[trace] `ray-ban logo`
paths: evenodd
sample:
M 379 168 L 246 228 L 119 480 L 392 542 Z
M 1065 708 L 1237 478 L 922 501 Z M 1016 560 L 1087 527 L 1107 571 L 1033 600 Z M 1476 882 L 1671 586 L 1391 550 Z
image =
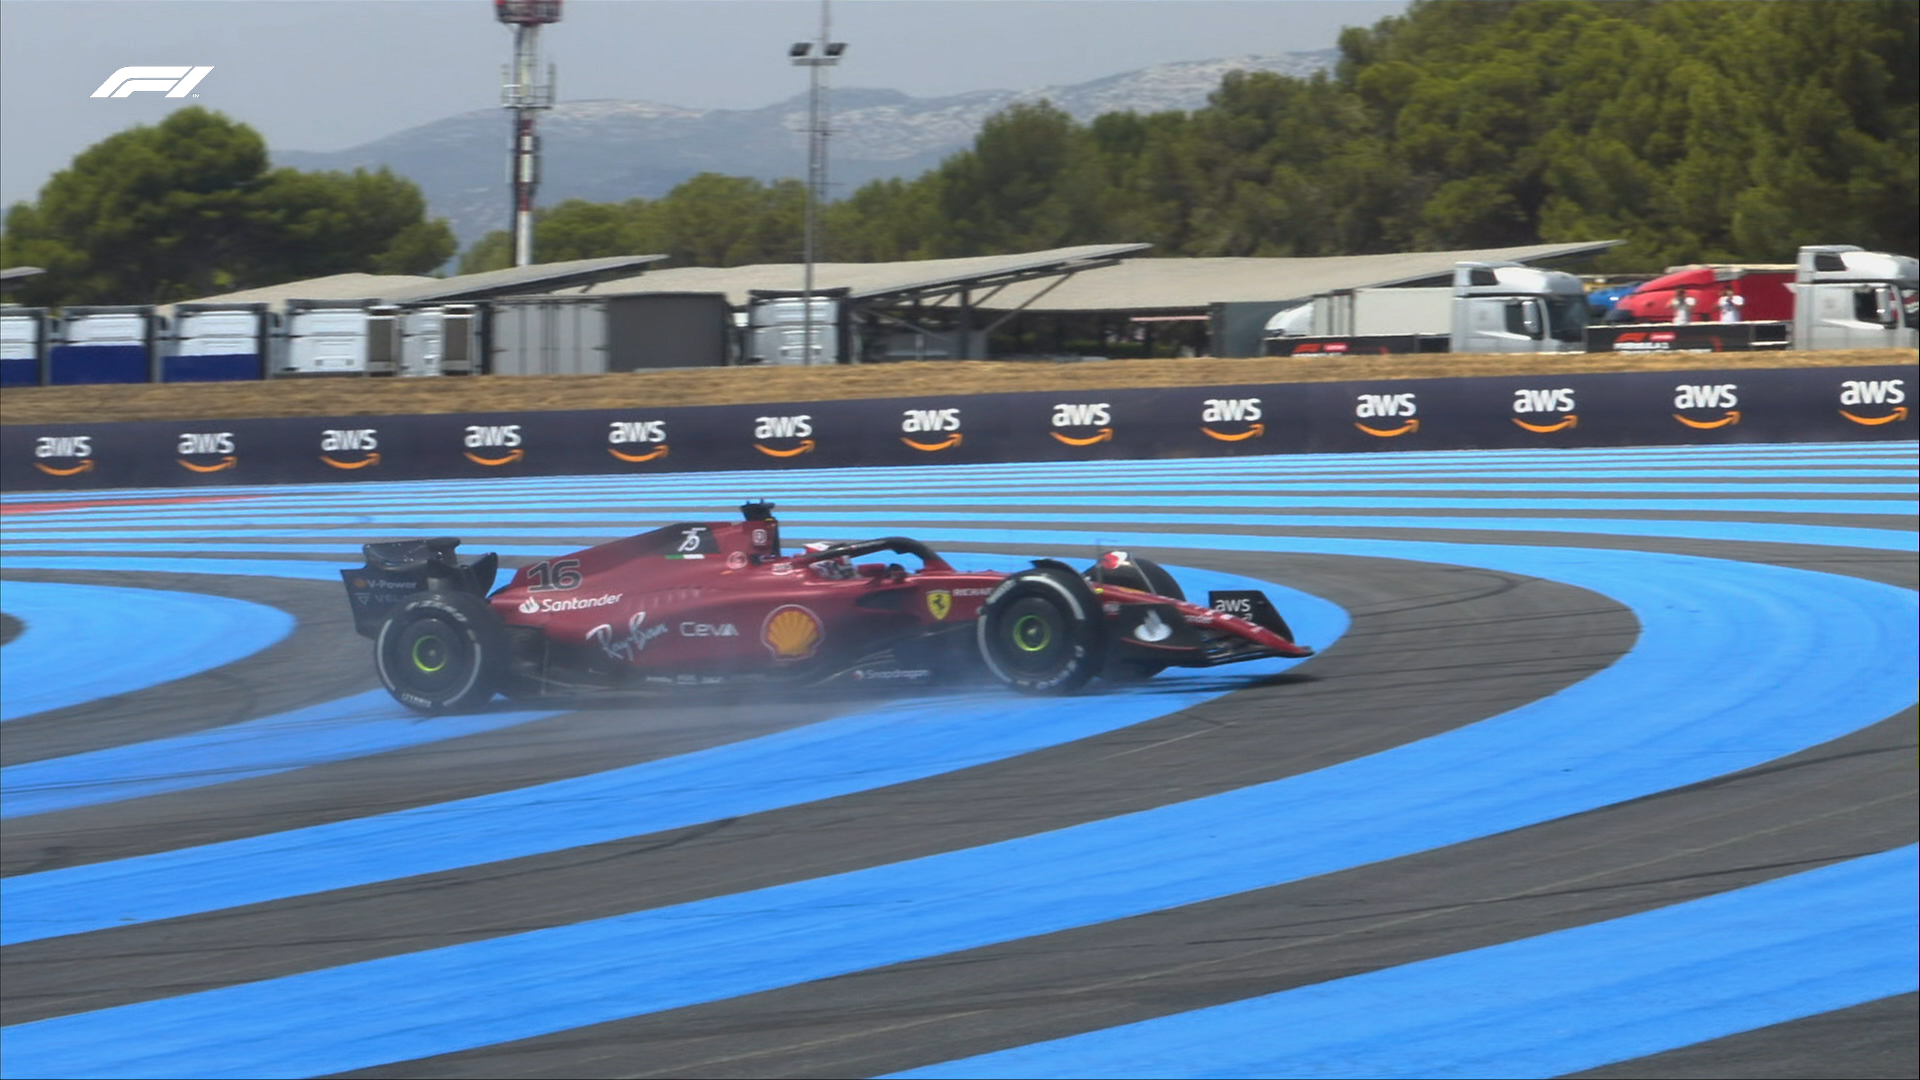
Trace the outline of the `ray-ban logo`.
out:
M 135 92 L 164 92 L 168 98 L 184 98 L 212 70 L 211 66 L 186 67 L 182 66 L 121 67 L 89 96 L 96 98 L 124 98 Z

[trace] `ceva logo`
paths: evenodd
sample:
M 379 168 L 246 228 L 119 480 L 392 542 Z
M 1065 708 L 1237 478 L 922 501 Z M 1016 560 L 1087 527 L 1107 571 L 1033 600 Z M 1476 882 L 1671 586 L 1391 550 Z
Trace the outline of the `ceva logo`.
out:
M 1577 426 L 1579 417 L 1575 413 L 1574 391 L 1570 388 L 1546 389 L 1523 389 L 1515 390 L 1513 412 L 1517 414 L 1560 413 L 1559 419 L 1537 424 L 1523 420 L 1517 415 L 1511 418 L 1516 425 L 1537 433 L 1548 433 L 1571 429 Z
M 1262 437 L 1266 428 L 1262 421 L 1261 398 L 1247 398 L 1243 399 L 1206 399 L 1202 415 L 1202 432 L 1212 438 L 1222 441 L 1241 441 Z M 1247 423 L 1247 430 L 1235 433 L 1216 431 L 1210 425 L 1217 423 Z
M 465 428 L 464 444 L 467 448 L 463 455 L 477 464 L 492 467 L 501 466 L 522 460 L 526 455 L 522 444 L 521 425 L 517 424 L 491 426 L 481 425 L 470 425 Z M 476 453 L 475 450 L 488 451 L 503 449 L 508 453 L 492 456 Z
M 1048 433 L 1062 444 L 1074 446 L 1087 446 L 1110 440 L 1114 437 L 1109 403 L 1064 403 L 1055 405 L 1051 423 L 1055 429 L 1072 429 L 1098 426 L 1098 430 L 1090 436 L 1076 436 L 1064 434 L 1057 430 Z
M 36 468 L 50 476 L 71 476 L 91 470 L 96 465 L 91 456 L 91 436 L 83 434 L 71 436 L 44 436 L 37 439 L 34 452 Z M 73 461 L 72 465 L 51 463 L 59 459 Z
M 199 473 L 212 473 L 236 467 L 239 461 L 231 432 L 186 432 L 179 435 L 177 446 L 179 456 L 176 461 L 184 468 Z M 209 457 L 221 454 L 220 460 L 203 464 L 186 459 L 190 457 Z
M 611 421 L 608 436 L 608 452 L 617 459 L 635 463 L 651 461 L 667 456 L 671 450 L 666 442 L 666 422 L 659 420 L 641 421 Z M 617 448 L 627 445 L 651 448 L 630 452 Z
M 783 416 L 762 416 L 756 418 L 754 432 L 755 448 L 766 455 L 781 458 L 791 458 L 813 451 L 818 443 L 812 438 L 813 432 L 810 414 Z M 758 440 L 768 439 L 799 440 L 795 446 L 783 448 L 771 447 Z
M 1905 406 L 1904 379 L 1885 380 L 1843 380 L 1840 402 L 1843 406 L 1893 406 L 1891 413 L 1878 416 L 1859 415 L 1846 408 L 1839 410 L 1842 416 L 1857 424 L 1876 426 L 1902 421 L 1908 417 L 1909 409 Z
M 911 448 L 929 452 L 945 450 L 961 445 L 964 436 L 961 430 L 961 410 L 957 408 L 940 409 L 905 409 L 903 413 L 901 441 Z M 950 433 L 944 438 L 922 440 L 906 437 L 914 433 Z
M 211 66 L 192 67 L 178 66 L 149 66 L 145 67 L 124 67 L 117 70 L 91 94 L 91 98 L 124 98 L 136 92 L 164 92 L 168 98 L 184 98 L 212 70 Z
M 328 429 L 323 431 L 320 460 L 332 467 L 340 469 L 359 469 L 379 464 L 381 457 L 378 451 L 378 438 L 377 429 Z M 332 456 L 339 453 L 359 453 L 365 455 L 357 460 L 342 460 Z
M 1706 430 L 1737 425 L 1743 416 L 1738 409 L 1737 384 L 1714 384 L 1708 385 L 1680 384 L 1675 387 L 1674 409 L 1679 410 L 1721 410 L 1722 416 L 1711 419 L 1694 419 L 1676 412 L 1672 415 L 1676 421 L 1695 429 Z
M 1355 416 L 1361 419 L 1384 418 L 1405 420 L 1401 425 L 1376 427 L 1356 421 L 1355 426 L 1365 433 L 1379 437 L 1396 437 L 1419 430 L 1420 421 L 1417 415 L 1417 395 L 1411 392 L 1394 394 L 1363 393 L 1356 396 Z

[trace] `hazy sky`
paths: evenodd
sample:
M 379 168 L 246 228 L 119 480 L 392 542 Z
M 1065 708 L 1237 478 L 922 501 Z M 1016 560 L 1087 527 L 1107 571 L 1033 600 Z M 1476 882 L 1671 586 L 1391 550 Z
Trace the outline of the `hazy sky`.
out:
M 0 0 L 0 204 L 28 198 L 76 153 L 109 134 L 191 103 L 209 107 L 256 127 L 274 149 L 337 150 L 459 112 L 498 106 L 502 67 L 510 57 L 511 31 L 496 22 L 488 0 Z M 1366 25 L 1405 9 L 1405 0 L 837 0 L 831 5 L 832 37 L 849 45 L 832 85 L 895 89 L 920 97 L 1081 82 L 1159 63 L 1330 48 L 1344 25 Z M 704 108 L 755 108 L 805 92 L 806 75 L 786 61 L 787 45 L 816 36 L 822 6 L 815 0 L 567 0 L 562 22 L 543 31 L 543 53 L 557 64 L 560 99 L 618 98 Z M 143 92 L 116 100 L 88 96 L 117 68 L 134 65 L 212 65 L 190 100 Z

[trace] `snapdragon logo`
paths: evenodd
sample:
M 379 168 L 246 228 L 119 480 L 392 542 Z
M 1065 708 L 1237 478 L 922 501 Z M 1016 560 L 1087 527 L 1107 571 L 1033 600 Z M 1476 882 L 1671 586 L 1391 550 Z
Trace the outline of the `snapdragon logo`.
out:
M 211 70 L 211 66 L 138 66 L 119 68 L 89 96 L 93 98 L 124 98 L 136 92 L 161 92 L 170 98 L 185 98 Z

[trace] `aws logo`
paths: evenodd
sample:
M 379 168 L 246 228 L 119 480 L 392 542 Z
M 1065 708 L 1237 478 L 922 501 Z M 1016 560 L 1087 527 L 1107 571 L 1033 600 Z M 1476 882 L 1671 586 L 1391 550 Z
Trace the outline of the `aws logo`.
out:
M 50 476 L 71 476 L 91 470 L 96 465 L 91 456 L 91 435 L 70 436 L 45 436 L 37 438 L 34 452 L 36 468 Z M 67 459 L 73 464 L 52 463 L 57 459 Z
M 1355 416 L 1361 420 L 1371 419 L 1404 420 L 1398 425 L 1384 424 L 1378 427 L 1356 421 L 1355 426 L 1363 432 L 1379 437 L 1396 437 L 1419 430 L 1420 421 L 1417 415 L 1417 395 L 1411 392 L 1394 394 L 1361 393 L 1356 398 Z
M 911 448 L 929 452 L 944 450 L 961 445 L 963 438 L 961 430 L 961 410 L 957 408 L 940 409 L 905 409 L 903 413 L 901 441 Z M 949 433 L 946 437 L 921 440 L 908 437 L 914 433 Z
M 521 461 L 526 455 L 519 423 L 504 425 L 470 425 L 465 428 L 464 444 L 466 448 L 464 454 L 469 460 L 484 466 L 495 467 Z
M 1099 428 L 1090 436 L 1079 436 L 1064 434 L 1060 430 L 1049 431 L 1050 435 L 1061 443 L 1072 446 L 1087 446 L 1110 440 L 1114 437 L 1109 403 L 1062 403 L 1055 406 L 1051 421 L 1055 429 L 1079 429 L 1091 427 Z
M 1676 421 L 1695 429 L 1706 430 L 1737 425 L 1743 416 L 1738 410 L 1737 384 L 1720 384 L 1704 385 L 1682 384 L 1675 387 L 1674 409 L 1679 410 L 1722 410 L 1722 416 L 1711 419 L 1694 419 L 1676 412 L 1672 415 Z
M 1842 416 L 1857 424 L 1875 426 L 1902 421 L 1908 417 L 1910 410 L 1905 406 L 1904 379 L 1886 380 L 1843 380 L 1840 402 L 1843 406 L 1893 406 L 1892 411 L 1880 416 L 1859 415 L 1846 408 L 1839 410 Z
M 813 451 L 817 446 L 816 440 L 812 438 L 813 432 L 810 413 L 786 416 L 762 416 L 756 418 L 754 432 L 754 447 L 764 454 L 779 458 L 791 458 Z M 799 440 L 795 446 L 785 448 L 770 447 L 760 440 Z
M 378 449 L 378 429 L 328 429 L 323 431 L 320 460 L 332 467 L 349 470 L 359 469 L 378 464 L 381 459 Z M 339 453 L 359 453 L 365 455 L 357 460 L 339 460 L 332 455 Z
M 235 468 L 239 462 L 231 432 L 186 432 L 179 435 L 177 445 L 178 457 L 177 462 L 184 468 L 197 473 L 210 473 Z M 190 461 L 190 457 L 211 457 L 220 455 L 217 461 L 205 463 Z
M 1523 389 L 1515 390 L 1513 413 L 1520 414 L 1562 413 L 1557 420 L 1541 423 L 1533 423 L 1522 419 L 1517 415 L 1511 418 L 1516 425 L 1537 433 L 1549 433 L 1576 428 L 1579 420 L 1575 410 L 1574 391 L 1570 388 L 1548 389 Z
M 1212 438 L 1222 441 L 1241 441 L 1261 437 L 1264 433 L 1260 398 L 1240 399 L 1206 399 L 1202 417 L 1202 432 Z M 1235 433 L 1216 431 L 1210 425 L 1217 423 L 1247 423 L 1247 430 Z
M 658 420 L 643 421 L 610 421 L 607 452 L 618 459 L 629 462 L 640 463 L 666 457 L 671 450 L 666 442 L 666 422 Z M 646 448 L 633 451 L 621 450 L 620 446 L 633 446 Z

